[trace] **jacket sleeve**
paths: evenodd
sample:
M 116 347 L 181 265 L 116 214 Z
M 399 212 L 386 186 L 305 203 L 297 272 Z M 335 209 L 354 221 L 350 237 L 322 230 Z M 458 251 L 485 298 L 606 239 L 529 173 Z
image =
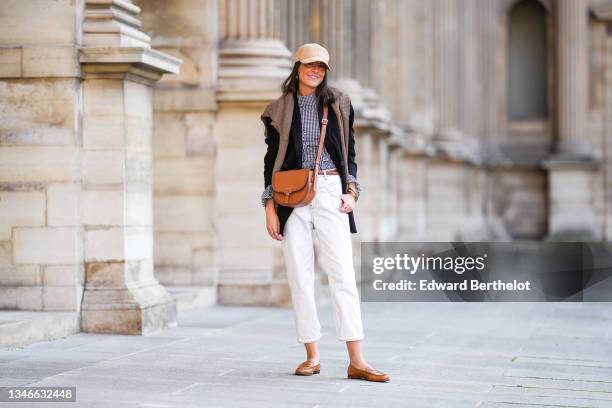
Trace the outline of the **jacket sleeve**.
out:
M 268 117 L 264 119 L 265 131 L 265 142 L 267 146 L 267 151 L 264 158 L 264 188 L 271 184 L 273 167 L 277 154 L 279 146 L 279 135 L 276 129 L 271 125 L 271 121 Z
M 271 184 L 273 167 L 277 155 L 279 144 L 279 135 L 275 128 L 271 124 L 270 118 L 262 118 L 265 128 L 265 142 L 267 146 L 267 151 L 264 157 L 264 187 L 265 189 L 261 196 L 261 200 L 262 206 L 265 206 L 266 199 L 272 197 Z
M 350 106 L 349 125 L 349 134 L 348 155 L 347 159 L 348 163 L 348 171 L 347 182 L 354 182 L 359 195 L 361 192 L 361 188 L 357 178 L 357 165 L 355 161 L 355 137 L 353 125 L 354 119 L 354 110 L 351 102 Z
M 348 155 L 348 173 L 357 179 L 357 165 L 355 161 L 355 155 L 356 157 L 355 148 L 355 141 L 353 124 L 354 120 L 354 112 L 353 107 L 351 102 L 350 106 L 349 125 L 349 132 Z

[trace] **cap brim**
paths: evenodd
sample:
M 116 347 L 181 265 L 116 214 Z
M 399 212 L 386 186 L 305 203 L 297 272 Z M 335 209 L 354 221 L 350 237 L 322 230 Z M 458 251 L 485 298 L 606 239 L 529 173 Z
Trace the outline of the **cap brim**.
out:
M 305 58 L 299 61 L 304 64 L 305 64 L 318 61 L 324 63 L 331 72 L 331 68 L 330 66 L 326 61 L 319 57 L 308 57 L 310 58 Z

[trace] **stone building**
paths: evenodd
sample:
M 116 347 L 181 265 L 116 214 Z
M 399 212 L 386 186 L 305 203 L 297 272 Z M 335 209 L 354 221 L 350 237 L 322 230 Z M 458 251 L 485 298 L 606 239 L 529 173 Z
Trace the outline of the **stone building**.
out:
M 319 42 L 331 52 L 331 83 L 349 93 L 354 105 L 358 174 L 364 192 L 355 211 L 358 233 L 353 236 L 357 266 L 360 241 L 515 240 L 608 240 L 612 232 L 611 164 L 612 116 L 612 2 L 601 0 L 6 0 L 0 4 L 0 310 L 0 345 L 14 345 L 80 331 L 144 334 L 176 324 L 176 308 L 209 303 L 286 305 L 290 302 L 279 243 L 268 238 L 259 197 L 263 189 L 264 133 L 259 117 L 266 104 L 280 95 L 280 84 L 291 70 L 293 51 L 304 42 Z

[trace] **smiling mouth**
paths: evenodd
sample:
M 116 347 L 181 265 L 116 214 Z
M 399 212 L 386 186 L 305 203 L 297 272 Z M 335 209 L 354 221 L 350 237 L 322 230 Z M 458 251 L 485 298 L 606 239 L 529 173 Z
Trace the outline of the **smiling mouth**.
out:
M 307 77 L 311 79 L 315 79 L 316 80 L 320 78 L 319 76 L 314 76 L 308 75 Z

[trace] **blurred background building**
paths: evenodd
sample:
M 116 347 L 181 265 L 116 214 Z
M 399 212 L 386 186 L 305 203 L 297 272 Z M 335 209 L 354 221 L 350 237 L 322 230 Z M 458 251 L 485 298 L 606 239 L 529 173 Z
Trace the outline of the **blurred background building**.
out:
M 13 344 L 80 331 L 144 334 L 176 324 L 176 308 L 215 303 L 283 306 L 290 303 L 280 244 L 267 236 L 262 208 L 264 137 L 260 116 L 266 104 L 280 95 L 280 83 L 291 72 L 293 51 L 304 42 L 319 42 L 331 52 L 331 84 L 349 93 L 354 104 L 358 173 L 363 192 L 355 211 L 358 234 L 353 235 L 357 267 L 360 241 L 609 240 L 612 233 L 612 20 L 612 1 L 597 0 L 4 0 L 0 5 L 0 304 L 6 324 L 0 324 L 0 344 Z

